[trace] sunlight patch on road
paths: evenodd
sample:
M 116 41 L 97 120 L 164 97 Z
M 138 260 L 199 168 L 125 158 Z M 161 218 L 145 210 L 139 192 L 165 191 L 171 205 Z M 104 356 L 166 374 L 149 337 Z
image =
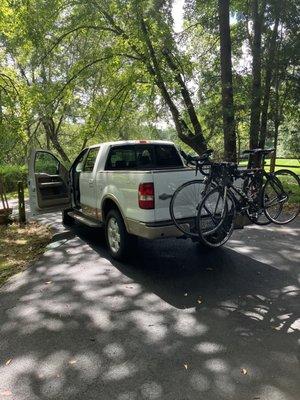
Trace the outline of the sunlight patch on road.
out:
M 202 342 L 196 346 L 196 350 L 202 353 L 207 354 L 212 354 L 221 352 L 225 351 L 225 347 L 220 344 L 211 342 Z
M 207 326 L 197 321 L 197 320 L 194 315 L 183 313 L 181 314 L 176 314 L 176 320 L 177 320 L 174 327 L 174 330 L 181 335 L 185 337 L 190 337 L 194 336 L 201 335 L 207 332 L 208 329 Z

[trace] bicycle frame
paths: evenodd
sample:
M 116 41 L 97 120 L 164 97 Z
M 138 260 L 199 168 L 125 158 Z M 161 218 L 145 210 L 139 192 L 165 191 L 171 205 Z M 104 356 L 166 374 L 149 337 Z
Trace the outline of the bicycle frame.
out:
M 259 190 L 261 193 L 265 184 L 269 182 L 278 196 L 279 194 L 281 198 L 278 202 L 278 197 L 276 197 L 268 204 L 268 208 L 274 205 L 274 200 L 276 200 L 277 204 L 282 203 L 286 200 L 288 196 L 285 192 L 280 181 L 276 177 L 273 173 L 267 173 L 264 169 L 260 168 L 255 170 L 249 171 L 249 176 L 245 175 L 244 179 L 248 178 L 252 178 L 250 182 L 257 177 L 261 183 Z M 240 189 L 234 186 L 232 182 L 229 179 L 225 186 L 226 190 L 226 194 L 228 190 L 229 190 L 234 199 L 236 208 L 238 212 L 243 212 L 251 207 L 255 202 L 255 200 L 250 198 Z M 263 178 L 266 178 L 266 181 L 263 185 Z M 243 200 L 247 204 L 243 207 Z M 262 202 L 259 194 L 258 196 L 259 200 Z M 261 208 L 264 204 L 260 204 Z M 254 173 L 254 176 L 250 174 Z M 238 199 L 237 194 L 239 197 Z

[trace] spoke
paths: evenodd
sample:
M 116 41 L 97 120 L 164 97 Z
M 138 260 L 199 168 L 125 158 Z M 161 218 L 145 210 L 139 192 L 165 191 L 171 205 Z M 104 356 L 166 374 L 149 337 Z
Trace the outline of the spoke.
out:
M 274 201 L 278 199 L 276 196 L 275 198 L 268 200 L 268 207 L 271 206 Z M 279 202 L 275 203 L 278 204 L 278 203 Z
M 270 184 L 271 186 L 277 194 L 283 193 L 281 192 L 284 191 L 281 183 L 279 179 L 277 177 L 276 180 L 274 179 L 270 181 Z M 280 191 L 278 192 L 275 186 L 277 186 L 278 187 Z
M 206 205 L 204 203 L 204 208 L 208 213 L 213 222 L 215 223 L 215 219 L 211 212 L 207 209 Z
M 219 202 L 221 196 L 219 192 L 218 200 L 217 200 L 215 209 L 214 213 L 216 213 Z
M 277 197 L 268 202 L 267 208 L 274 206 L 279 205 L 285 202 L 287 198 L 287 197 L 284 199 L 280 199 L 280 201 Z M 278 201 L 276 203 L 272 203 L 277 199 Z

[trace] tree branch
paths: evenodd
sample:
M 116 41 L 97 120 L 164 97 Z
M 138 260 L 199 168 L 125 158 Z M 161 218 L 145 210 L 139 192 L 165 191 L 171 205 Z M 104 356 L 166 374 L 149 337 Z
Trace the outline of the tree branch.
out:
M 196 135 L 201 135 L 202 133 L 201 127 L 197 116 L 188 90 L 177 66 L 172 59 L 171 55 L 168 49 L 163 49 L 163 53 L 170 68 L 174 73 L 175 74 L 174 76 L 176 81 L 179 85 L 181 90 L 181 92 L 189 117 L 194 129 Z
M 6 82 L 6 78 L 8 80 L 10 84 L 13 88 L 17 95 L 19 95 L 19 93 L 14 82 L 12 78 L 11 78 L 6 74 L 1 72 L 0 75 L 1 78 L 2 76 L 3 81 Z
M 56 47 L 61 43 L 63 39 L 70 35 L 79 30 L 86 29 L 90 29 L 106 31 L 110 31 L 116 33 L 113 29 L 109 27 L 105 27 L 89 25 L 80 25 L 82 26 L 78 26 L 66 32 L 59 37 L 50 48 L 45 55 L 41 58 L 40 63 L 41 64 L 49 55 L 54 49 Z
M 55 135 L 57 136 L 59 132 L 61 125 L 65 116 L 64 110 L 61 115 L 59 119 L 58 123 L 55 129 Z
M 111 58 L 115 55 L 111 55 L 104 57 L 94 60 L 87 64 L 83 67 L 80 70 L 67 80 L 67 81 L 59 91 L 55 97 L 51 100 L 51 103 L 54 103 L 59 97 L 70 83 L 78 77 L 82 72 L 90 67 L 95 64 L 106 60 Z M 61 99 L 60 97 L 59 102 Z
M 149 54 L 151 60 L 153 65 L 150 63 L 146 63 L 149 72 L 155 79 L 155 81 L 160 90 L 162 95 L 168 106 L 172 115 L 177 131 L 179 136 L 183 137 L 184 135 L 183 128 L 187 129 L 188 133 L 192 134 L 192 133 L 184 122 L 180 117 L 180 114 L 167 89 L 163 79 L 161 73 L 158 61 L 156 57 L 154 49 L 147 30 L 146 24 L 143 18 L 140 18 L 140 22 L 141 28 L 145 41 Z
M 128 90 L 124 93 L 126 94 L 123 96 L 121 104 L 119 110 L 118 114 L 114 120 L 112 121 L 115 122 L 120 119 L 120 118 L 122 114 L 124 105 L 127 97 L 130 92 L 130 90 Z
M 93 131 L 93 135 L 95 134 L 97 130 L 104 118 L 109 107 L 112 102 L 118 95 L 124 91 L 129 84 L 128 82 L 127 84 L 122 86 L 110 99 L 107 104 L 104 111 L 96 125 Z

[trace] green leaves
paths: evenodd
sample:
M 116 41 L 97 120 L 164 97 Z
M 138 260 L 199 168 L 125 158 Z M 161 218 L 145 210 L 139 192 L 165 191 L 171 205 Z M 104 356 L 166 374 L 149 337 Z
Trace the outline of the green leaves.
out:
M 184 32 L 174 34 L 172 14 L 173 1 L 137 0 L 94 0 L 87 2 L 71 2 L 64 0 L 47 1 L 43 0 L 13 1 L 3 0 L 0 5 L 0 164 L 8 161 L 23 162 L 30 147 L 47 147 L 57 152 L 58 148 L 50 137 L 54 138 L 69 157 L 73 158 L 84 145 L 106 140 L 113 140 L 121 138 L 166 137 L 179 140 L 176 124 L 176 113 L 183 120 L 190 134 L 194 135 L 196 125 L 201 127 L 209 146 L 213 145 L 221 157 L 223 149 L 219 44 L 217 1 L 186 0 L 184 7 Z M 250 10 L 245 1 L 231 0 L 230 5 L 235 109 L 239 142 L 242 147 L 247 147 L 249 123 L 250 90 L 252 82 L 250 40 L 252 36 Z M 300 21 L 296 11 L 296 0 L 288 0 L 281 16 L 282 32 L 277 57 L 279 68 L 278 73 L 282 82 L 279 89 L 280 99 L 286 98 L 282 119 L 282 135 L 292 135 L 293 123 L 297 119 L 296 106 L 298 100 L 296 78 L 297 58 L 295 29 Z M 275 0 L 268 0 L 263 37 L 263 69 L 268 64 L 266 55 L 274 22 Z M 273 127 L 271 120 L 275 114 L 275 82 L 272 81 L 268 130 L 268 141 L 272 144 Z M 182 94 L 185 86 L 199 123 L 192 122 L 190 110 Z M 52 121 L 53 131 L 47 132 L 42 121 L 45 117 Z M 164 53 L 165 49 L 169 52 L 176 68 L 171 68 Z M 148 45 L 141 25 L 144 20 L 149 41 Z M 152 46 L 155 59 L 151 56 L 149 42 Z M 289 141 L 285 140 L 282 146 L 288 146 Z M 285 118 L 292 122 L 287 125 Z

